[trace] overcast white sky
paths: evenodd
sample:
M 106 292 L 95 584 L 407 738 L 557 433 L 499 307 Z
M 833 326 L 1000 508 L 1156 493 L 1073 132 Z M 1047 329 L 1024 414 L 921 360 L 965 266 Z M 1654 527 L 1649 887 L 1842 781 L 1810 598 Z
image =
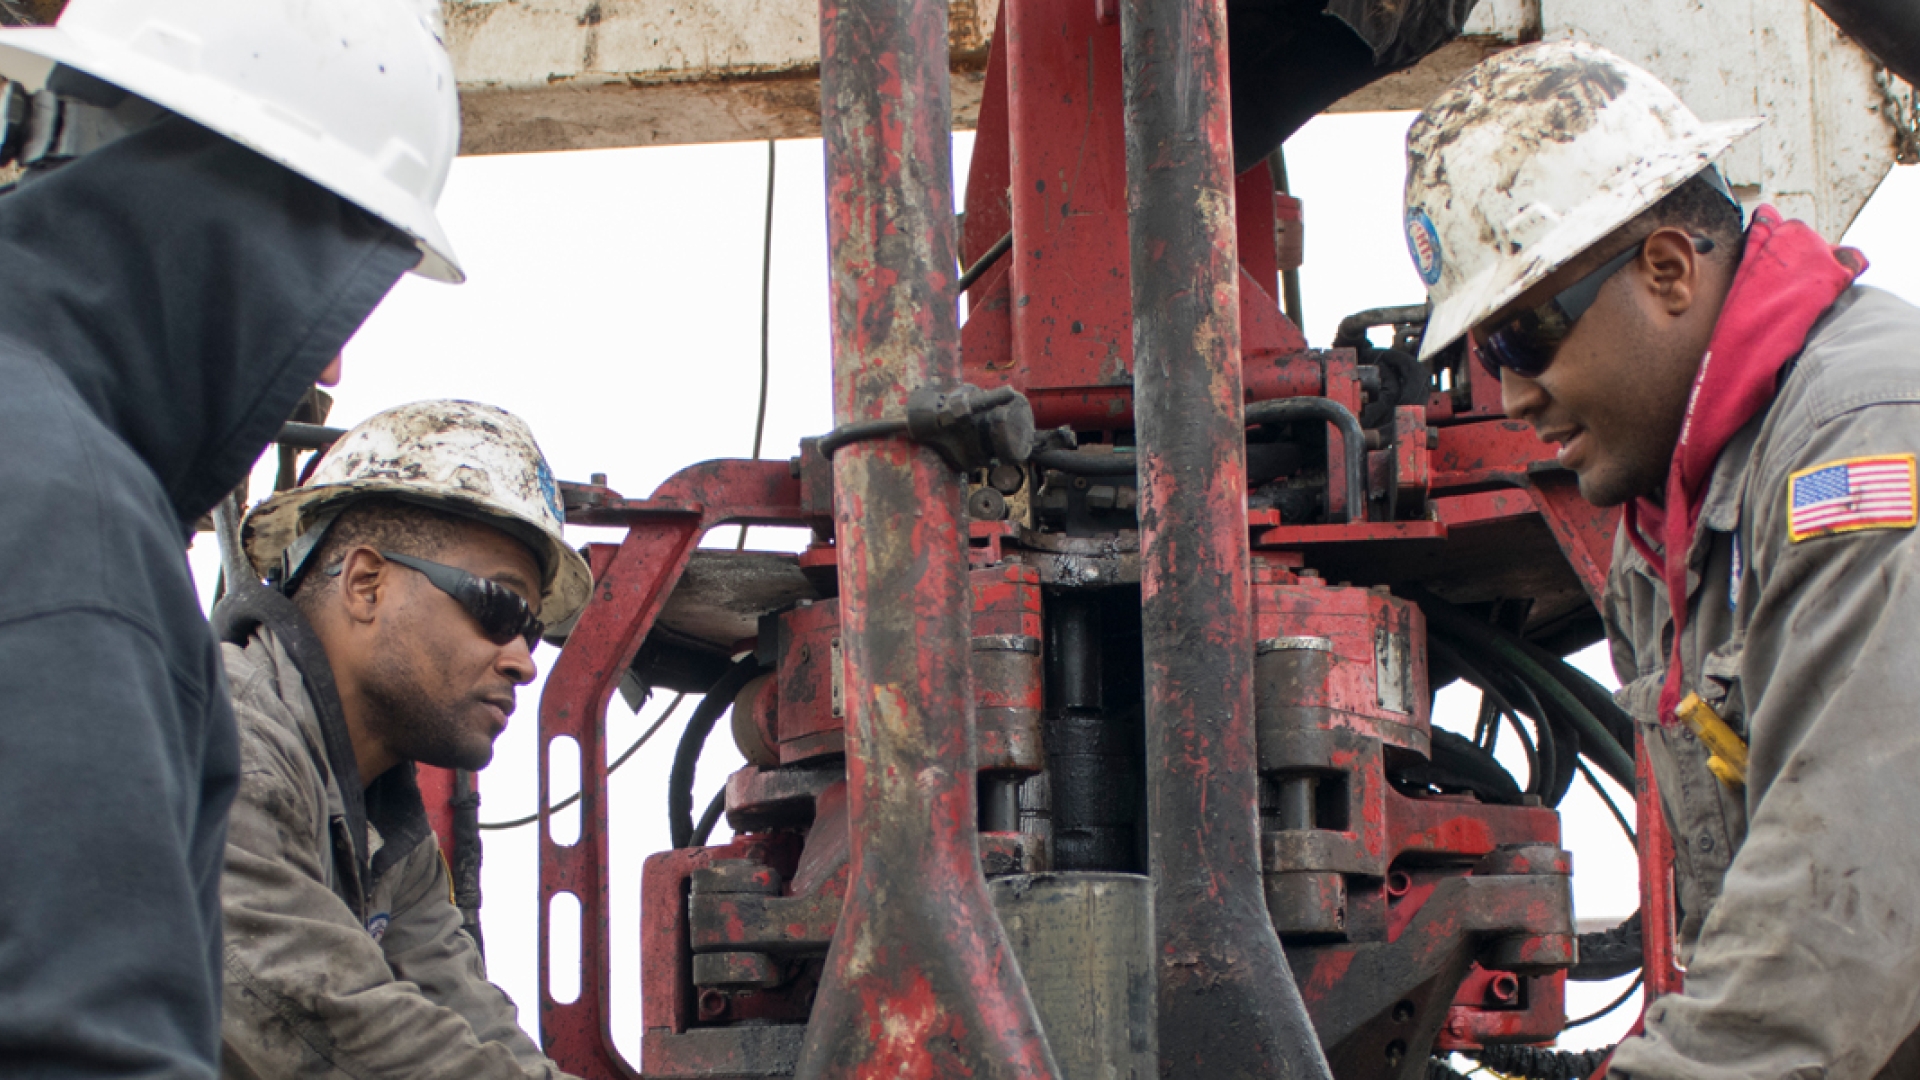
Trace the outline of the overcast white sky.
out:
M 350 345 L 331 423 L 346 427 L 384 408 L 420 398 L 460 397 L 502 406 L 529 421 L 559 477 L 580 480 L 597 471 L 629 497 L 642 497 L 680 467 L 714 457 L 746 457 L 751 447 L 759 358 L 759 288 L 766 149 L 764 143 L 459 159 L 441 204 L 441 214 L 470 278 L 462 287 L 405 279 Z M 1340 317 L 1361 309 L 1423 300 L 1400 230 L 1401 141 L 1412 114 L 1352 114 L 1315 119 L 1288 143 L 1289 171 L 1307 212 L 1304 308 L 1309 341 L 1324 346 Z M 821 152 L 817 140 L 780 143 L 773 259 L 771 385 L 764 454 L 791 457 L 800 438 L 830 428 L 829 341 Z M 676 721 L 612 779 L 614 1004 L 618 1042 L 631 1062 L 639 1063 L 638 884 L 643 857 L 667 846 L 663 788 L 679 727 Z M 483 916 L 492 975 L 520 1005 L 523 1025 L 536 1028 L 535 835 L 529 828 L 486 834 Z M 1582 918 L 1622 917 L 1637 906 L 1635 870 L 1619 830 L 1583 785 L 1562 807 L 1568 847 L 1575 852 L 1576 913 Z M 1911 297 L 1920 296 L 1920 256 L 1910 239 L 1920 203 L 1920 170 L 1896 169 L 1847 236 L 1875 262 L 1866 280 Z M 483 821 L 518 817 L 534 811 L 538 683 L 528 689 L 481 782 Z M 701 766 L 694 804 L 701 807 L 740 760 L 721 725 Z M 629 745 L 665 701 L 659 698 L 636 719 L 615 696 L 608 721 L 610 756 Z M 1615 1040 L 1637 1011 L 1629 1008 L 1569 1035 L 1565 1046 L 1595 1045 Z M 1438 722 L 1468 727 L 1475 695 L 1457 690 L 1443 694 Z M 1610 1000 L 1622 985 L 1571 987 L 1570 1016 Z M 205 539 L 191 553 L 198 578 L 210 590 L 215 559 Z M 972 136 L 955 137 L 956 170 L 963 185 Z M 1583 667 L 1612 685 L 1598 649 L 1578 658 Z M 755 546 L 786 547 L 791 539 L 757 529 Z M 576 538 L 618 541 L 615 531 L 581 529 Z M 544 673 L 557 654 L 544 646 L 536 656 Z M 577 779 L 555 778 L 556 793 L 571 791 Z M 271 474 L 263 473 L 254 489 L 270 490 Z

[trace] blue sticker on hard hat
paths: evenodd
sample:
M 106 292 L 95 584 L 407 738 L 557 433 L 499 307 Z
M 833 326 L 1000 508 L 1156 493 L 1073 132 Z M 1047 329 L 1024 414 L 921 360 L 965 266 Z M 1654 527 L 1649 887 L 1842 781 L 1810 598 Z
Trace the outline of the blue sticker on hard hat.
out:
M 536 478 L 547 506 L 557 521 L 564 522 L 564 515 L 559 497 L 558 488 L 552 473 L 544 457 L 539 457 L 536 466 Z
M 1420 207 L 1410 207 L 1407 211 L 1405 222 L 1409 251 L 1417 271 L 1425 284 L 1431 287 L 1439 282 L 1443 261 L 1442 250 L 1437 231 L 1428 215 Z

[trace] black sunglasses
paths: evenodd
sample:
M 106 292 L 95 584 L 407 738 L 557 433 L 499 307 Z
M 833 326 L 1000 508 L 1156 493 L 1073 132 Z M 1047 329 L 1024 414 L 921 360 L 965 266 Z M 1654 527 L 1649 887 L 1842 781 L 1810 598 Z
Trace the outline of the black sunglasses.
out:
M 526 601 L 507 587 L 464 570 L 428 560 L 381 550 L 383 558 L 421 573 L 431 584 L 458 602 L 474 619 L 486 639 L 497 645 L 506 645 L 516 637 L 524 639 L 530 651 L 536 646 L 544 632 L 544 624 L 534 614 Z M 339 565 L 325 571 L 330 576 L 336 576 L 342 571 Z
M 1528 379 L 1542 375 L 1576 322 L 1591 308 L 1606 281 L 1641 254 L 1645 240 L 1631 247 L 1538 306 L 1517 313 L 1475 343 L 1481 364 L 1497 381 L 1503 368 Z M 1705 254 L 1714 250 L 1714 241 L 1703 237 L 1691 237 L 1696 253 Z

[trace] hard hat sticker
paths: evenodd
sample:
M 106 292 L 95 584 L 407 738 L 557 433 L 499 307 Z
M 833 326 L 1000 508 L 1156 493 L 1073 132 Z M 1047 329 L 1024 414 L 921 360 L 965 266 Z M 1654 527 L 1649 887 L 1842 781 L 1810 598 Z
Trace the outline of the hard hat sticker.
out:
M 1409 251 L 1420 277 L 1427 286 L 1431 287 L 1437 284 L 1440 278 L 1443 261 L 1441 245 L 1435 226 L 1424 210 L 1418 207 L 1408 207 L 1405 224 Z
M 565 519 L 557 485 L 546 459 L 542 456 L 537 458 L 536 471 L 537 482 L 548 509 L 558 523 L 564 523 Z

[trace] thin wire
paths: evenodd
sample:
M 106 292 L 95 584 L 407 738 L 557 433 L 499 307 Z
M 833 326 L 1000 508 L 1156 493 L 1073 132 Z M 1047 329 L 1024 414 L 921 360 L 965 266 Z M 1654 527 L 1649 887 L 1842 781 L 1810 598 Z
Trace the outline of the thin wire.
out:
M 1643 974 L 1636 974 L 1633 981 L 1621 995 L 1599 1010 L 1565 1024 L 1562 1030 L 1569 1030 L 1589 1023 L 1607 1015 L 1621 1006 L 1642 986 Z
M 1637 849 L 1637 835 L 1610 795 L 1602 786 L 1595 775 L 1591 772 L 1583 759 L 1576 755 L 1575 764 L 1579 771 L 1606 806 L 1625 834 L 1631 846 Z
M 757 413 L 751 457 L 757 461 L 761 455 L 768 399 L 770 364 L 770 300 L 771 254 L 774 221 L 776 162 L 776 141 L 770 138 L 767 142 L 768 156 L 765 211 L 763 233 L 763 255 L 761 301 L 760 356 L 760 376 Z M 741 525 L 735 550 L 743 550 L 750 526 Z
M 686 693 L 678 693 L 667 708 L 641 736 L 608 767 L 607 772 L 609 776 L 630 759 L 668 720 L 686 697 Z M 525 826 L 539 820 L 538 812 L 524 817 L 501 822 L 479 823 L 478 828 L 484 830 L 506 830 Z M 549 813 L 558 813 L 570 807 L 580 799 L 582 793 L 576 792 L 552 806 Z

